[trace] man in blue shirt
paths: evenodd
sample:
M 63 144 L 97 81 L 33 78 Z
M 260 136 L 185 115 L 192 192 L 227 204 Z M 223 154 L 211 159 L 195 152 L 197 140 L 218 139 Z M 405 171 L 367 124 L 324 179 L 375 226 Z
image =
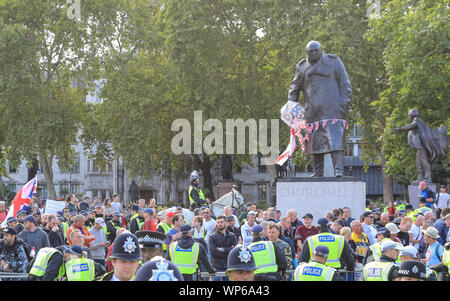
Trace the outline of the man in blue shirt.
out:
M 437 241 L 439 237 L 437 229 L 433 227 L 429 227 L 425 230 L 422 230 L 424 236 L 424 240 L 428 247 L 425 253 L 426 258 L 421 260 L 426 264 L 427 267 L 432 268 L 437 268 L 440 264 L 442 262 L 442 258 L 444 250 L 443 246 Z
M 421 189 L 421 192 L 419 196 L 417 197 L 425 197 L 425 198 L 427 201 L 426 206 L 430 208 L 432 208 L 432 203 L 434 203 L 435 199 L 435 194 L 431 189 L 427 187 L 427 185 L 425 181 L 421 181 L 423 182 L 420 182 L 418 188 Z

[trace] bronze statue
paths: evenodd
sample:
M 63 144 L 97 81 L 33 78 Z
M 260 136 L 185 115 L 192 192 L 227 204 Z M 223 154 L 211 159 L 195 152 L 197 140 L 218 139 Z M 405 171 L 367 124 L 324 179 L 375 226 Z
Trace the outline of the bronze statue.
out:
M 139 198 L 139 193 L 138 186 L 135 181 L 136 180 L 132 180 L 132 183 L 130 184 L 129 191 L 130 197 L 132 202 L 136 202 Z
M 416 168 L 418 172 L 418 181 L 425 181 L 428 183 L 432 183 L 430 162 L 438 161 L 447 157 L 447 144 L 446 127 L 433 130 L 423 121 L 418 117 L 419 113 L 417 109 L 411 109 L 408 114 L 409 118 L 412 123 L 410 125 L 394 129 L 396 132 L 409 131 L 408 136 L 408 142 L 416 151 Z
M 337 55 L 323 53 L 320 43 L 316 41 L 310 41 L 306 47 L 306 52 L 307 58 L 302 60 L 297 64 L 295 76 L 290 85 L 288 101 L 298 101 L 300 91 L 302 91 L 304 96 L 304 115 L 306 123 L 315 125 L 305 143 L 305 150 L 307 154 L 312 155 L 314 170 L 314 177 L 323 177 L 324 173 L 324 154 L 331 153 L 336 178 L 343 175 L 343 164 L 345 144 L 345 130 L 347 126 L 345 119 L 347 114 L 352 93 L 351 83 L 343 63 Z

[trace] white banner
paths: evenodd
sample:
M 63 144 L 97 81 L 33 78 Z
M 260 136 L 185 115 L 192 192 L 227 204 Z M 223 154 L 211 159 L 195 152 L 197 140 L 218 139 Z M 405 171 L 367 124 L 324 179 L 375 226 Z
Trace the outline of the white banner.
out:
M 58 211 L 63 211 L 64 207 L 66 206 L 66 202 L 65 201 L 61 201 L 47 200 L 46 203 L 45 210 L 45 214 L 54 214 L 56 215 Z

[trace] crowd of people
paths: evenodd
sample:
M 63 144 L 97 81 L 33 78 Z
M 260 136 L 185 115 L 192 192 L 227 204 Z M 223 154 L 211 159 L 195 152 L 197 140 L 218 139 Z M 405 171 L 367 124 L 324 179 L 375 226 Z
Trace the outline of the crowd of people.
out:
M 438 205 L 436 199 L 449 201 L 446 187 L 442 185 L 440 193 L 430 198 L 421 195 L 418 209 L 402 202 L 390 202 L 383 208 L 375 208 L 370 202 L 362 216 L 353 216 L 349 207 L 336 208 L 316 217 L 306 212 L 300 214 L 294 208 L 283 214 L 277 208 L 257 209 L 255 204 L 247 203 L 245 212 L 239 213 L 233 208 L 225 207 L 222 215 L 216 216 L 208 205 L 191 208 L 194 217 L 189 221 L 182 212 L 187 209 L 179 207 L 159 215 L 154 198 L 148 202 L 141 200 L 124 208 L 118 194 L 104 200 L 86 197 L 81 201 L 74 195 L 69 195 L 64 209 L 56 214 L 46 214 L 38 200 L 34 201 L 29 211 L 19 211 L 16 217 L 7 218 L 7 227 L 1 229 L 0 252 L 0 273 L 8 274 L 1 280 L 18 280 L 10 274 L 28 274 L 26 280 L 148 280 L 156 277 L 163 280 L 261 280 L 278 281 L 301 280 L 418 280 L 448 280 L 450 241 L 450 208 Z M 4 204 L 0 204 L 0 218 L 5 210 Z

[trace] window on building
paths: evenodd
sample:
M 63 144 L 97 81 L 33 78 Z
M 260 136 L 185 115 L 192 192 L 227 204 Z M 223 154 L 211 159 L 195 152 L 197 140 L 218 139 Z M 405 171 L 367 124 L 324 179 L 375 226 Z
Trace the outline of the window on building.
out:
M 262 157 L 259 153 L 258 156 L 258 173 L 266 173 L 266 165 L 262 165 Z
M 40 193 L 40 197 L 43 201 L 44 200 L 48 199 L 48 186 L 45 184 L 41 185 L 39 186 L 41 186 Z
M 65 200 L 68 195 L 69 193 L 69 188 L 68 184 L 60 184 L 60 197 L 64 198 Z
M 267 200 L 267 183 L 259 183 L 258 186 L 258 200 Z
M 81 173 L 80 172 L 80 158 L 81 160 L 80 154 L 77 153 L 75 156 L 75 165 L 73 167 L 72 173 L 77 174 Z
M 70 187 L 71 187 L 70 190 L 71 188 L 71 193 L 75 194 L 79 194 L 80 192 L 80 185 L 78 184 L 71 184 Z
M 18 171 L 18 169 L 16 168 L 12 168 L 14 167 L 9 166 L 9 173 L 17 173 Z
M 346 143 L 345 146 L 345 156 L 353 156 L 353 143 Z
M 8 184 L 7 186 L 7 190 L 9 193 L 13 193 L 16 194 L 17 192 L 16 188 L 16 184 Z

